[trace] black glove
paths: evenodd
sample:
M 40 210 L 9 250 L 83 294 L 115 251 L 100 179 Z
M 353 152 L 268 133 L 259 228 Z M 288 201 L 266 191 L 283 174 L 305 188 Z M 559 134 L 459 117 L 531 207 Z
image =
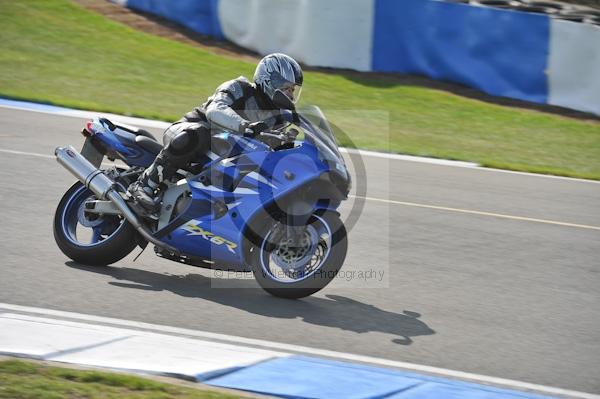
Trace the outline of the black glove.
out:
M 269 127 L 266 123 L 262 121 L 257 121 L 259 122 L 248 123 L 244 123 L 242 126 L 242 132 L 245 137 L 249 137 L 253 138 L 260 134 L 260 133 L 269 129 Z

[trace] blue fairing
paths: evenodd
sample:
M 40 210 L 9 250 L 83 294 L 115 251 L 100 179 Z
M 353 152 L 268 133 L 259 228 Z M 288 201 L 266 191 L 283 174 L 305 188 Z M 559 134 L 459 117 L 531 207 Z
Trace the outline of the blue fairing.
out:
M 255 173 L 251 173 L 242 178 L 234 191 L 226 191 L 213 186 L 206 186 L 198 181 L 198 176 L 188 180 L 192 191 L 192 203 L 182 217 L 186 222 L 162 239 L 170 244 L 176 246 L 189 255 L 207 258 L 229 266 L 243 269 L 244 263 L 242 247 L 244 227 L 259 211 L 272 202 L 318 178 L 321 174 L 330 170 L 328 166 L 316 157 L 317 149 L 313 144 L 306 143 L 293 149 L 273 152 L 258 151 L 241 155 L 238 159 L 246 165 L 252 162 L 257 166 Z M 230 210 L 219 219 L 214 219 L 209 207 L 204 206 L 204 213 L 197 211 L 210 201 L 223 201 Z M 293 181 L 286 178 L 285 173 L 292 171 L 294 175 Z M 330 208 L 330 204 L 321 204 L 320 207 Z M 213 168 L 220 166 L 215 164 Z

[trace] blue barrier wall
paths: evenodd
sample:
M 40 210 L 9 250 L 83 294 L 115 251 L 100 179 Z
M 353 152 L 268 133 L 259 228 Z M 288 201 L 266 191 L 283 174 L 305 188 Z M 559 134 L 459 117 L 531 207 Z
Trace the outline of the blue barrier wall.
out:
M 549 34 L 549 16 L 437 1 L 409 0 L 377 0 L 375 12 L 372 67 L 374 71 L 423 74 L 435 79 L 453 81 L 477 88 L 491 95 L 511 97 L 546 104 L 548 94 L 547 81 L 545 73 L 548 58 Z
M 411 73 L 463 84 L 493 95 L 513 98 L 539 103 L 549 103 L 600 115 L 600 28 L 594 25 L 549 19 L 547 15 L 431 0 L 312 0 L 292 1 L 270 0 L 113 0 L 125 4 L 129 7 L 165 17 L 197 32 L 230 41 L 263 54 L 276 51 L 285 52 L 309 65 L 369 71 Z
M 127 7 L 157 15 L 176 22 L 196 32 L 222 39 L 224 37 L 220 25 L 218 14 L 218 0 L 127 0 Z

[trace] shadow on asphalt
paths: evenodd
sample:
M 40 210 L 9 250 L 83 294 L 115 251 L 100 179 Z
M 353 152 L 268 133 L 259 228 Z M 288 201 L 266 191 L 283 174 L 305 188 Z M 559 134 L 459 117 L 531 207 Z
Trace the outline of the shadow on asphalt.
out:
M 126 282 L 109 282 L 109 284 L 123 288 L 153 291 L 168 291 L 184 297 L 198 298 L 243 310 L 254 314 L 276 318 L 291 319 L 301 318 L 304 322 L 316 325 L 337 328 L 358 333 L 377 332 L 401 336 L 391 341 L 401 345 L 409 345 L 413 342 L 412 337 L 436 334 L 424 321 L 419 320 L 420 314 L 406 310 L 402 313 L 391 312 L 339 295 L 326 295 L 327 299 L 316 297 L 309 297 L 298 300 L 290 300 L 273 297 L 258 287 L 255 281 L 251 279 L 228 280 L 230 288 L 214 288 L 210 278 L 199 274 L 175 275 L 158 273 L 139 269 L 115 267 L 96 267 L 84 265 L 74 262 L 65 262 L 66 266 L 109 276 Z M 235 295 L 231 294 L 235 289 Z

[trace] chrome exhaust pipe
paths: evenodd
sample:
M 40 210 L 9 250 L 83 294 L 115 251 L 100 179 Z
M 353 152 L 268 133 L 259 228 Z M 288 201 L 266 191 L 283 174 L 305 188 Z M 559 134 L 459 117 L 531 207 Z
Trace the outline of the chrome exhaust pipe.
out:
M 89 189 L 100 199 L 109 200 L 114 203 L 122 214 L 142 236 L 146 240 L 164 249 L 173 254 L 178 255 L 179 251 L 175 248 L 155 238 L 145 226 L 140 221 L 134 212 L 129 208 L 124 200 L 115 188 L 115 183 L 101 171 L 95 167 L 84 157 L 71 146 L 65 147 L 56 147 L 55 154 L 58 163 L 64 167 Z

